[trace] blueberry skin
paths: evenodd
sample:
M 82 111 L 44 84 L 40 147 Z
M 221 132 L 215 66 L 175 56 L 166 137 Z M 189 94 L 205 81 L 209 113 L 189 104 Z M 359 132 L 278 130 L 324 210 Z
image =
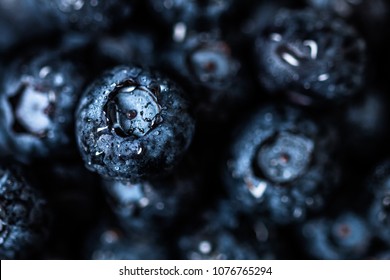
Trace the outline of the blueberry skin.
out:
M 372 235 L 369 226 L 363 218 L 351 212 L 341 213 L 336 219 L 330 219 L 322 218 L 306 222 L 302 229 L 302 233 L 304 238 L 302 245 L 311 257 L 318 259 L 360 259 L 365 256 L 369 248 Z
M 24 181 L 16 167 L 10 167 L 1 164 L 0 167 L 0 259 L 19 259 L 30 258 L 40 251 L 43 244 L 48 235 L 49 225 L 47 206 L 46 200 L 34 189 Z
M 0 150 L 3 157 L 9 155 L 22 162 L 28 163 L 37 158 L 58 157 L 65 157 L 73 152 L 74 137 L 73 132 L 74 112 L 83 87 L 84 79 L 77 64 L 60 52 L 50 51 L 12 62 L 3 75 L 0 86 L 1 90 L 0 97 Z
M 191 143 L 194 131 L 194 122 L 188 111 L 189 105 L 180 89 L 173 83 L 157 74 L 138 67 L 132 67 L 120 66 L 108 72 L 92 84 L 85 92 L 80 102 L 77 113 L 76 132 L 79 148 L 87 168 L 101 175 L 110 179 L 129 180 L 133 182 L 169 171 L 176 165 Z
M 258 79 L 265 88 L 272 93 L 279 92 L 286 94 L 291 101 L 297 104 L 309 106 L 324 103 L 338 103 L 356 94 L 364 83 L 364 78 L 366 59 L 366 48 L 365 43 L 353 28 L 342 20 L 326 13 L 320 13 L 314 10 L 309 9 L 305 10 L 280 10 L 275 16 L 273 22 L 268 24 L 255 38 L 255 52 L 254 59 L 258 69 Z
M 338 183 L 340 172 L 338 164 L 334 159 L 335 137 L 333 132 L 300 111 L 290 107 L 267 106 L 258 110 L 235 132 L 226 166 L 224 170 L 224 177 L 227 189 L 232 200 L 240 210 L 248 213 L 265 214 L 269 216 L 273 222 L 283 224 L 305 220 L 308 211 L 317 211 L 324 206 L 326 197 Z

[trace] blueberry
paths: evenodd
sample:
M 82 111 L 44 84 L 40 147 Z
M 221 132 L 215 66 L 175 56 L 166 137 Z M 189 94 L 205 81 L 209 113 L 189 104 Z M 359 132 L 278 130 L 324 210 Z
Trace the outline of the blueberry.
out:
M 332 102 L 339 102 L 355 94 L 363 86 L 366 55 L 365 43 L 353 28 L 342 20 L 325 13 L 320 13 L 313 10 L 296 11 L 292 10 L 280 10 L 275 16 L 274 20 L 267 25 L 256 37 L 254 59 L 258 67 L 258 77 L 263 86 L 270 92 L 281 92 L 288 95 L 293 102 L 303 105 L 308 105 Z
M 235 53 L 231 44 L 222 38 L 218 31 L 208 32 L 194 33 L 183 39 L 184 41 L 180 42 L 181 38 L 176 38 L 177 42 L 163 55 L 163 62 L 167 70 L 178 77 L 177 79 L 182 81 L 182 85 L 187 85 L 188 89 L 196 103 L 196 109 L 200 117 L 207 118 L 207 121 L 214 120 L 220 121 L 225 120 L 230 116 L 243 109 L 251 99 L 253 91 L 252 85 L 245 70 L 245 67 Z
M 133 182 L 169 171 L 176 165 L 189 146 L 194 132 L 194 122 L 188 111 L 189 107 L 182 91 L 172 82 L 156 73 L 137 67 L 127 67 L 123 66 L 115 68 L 94 82 L 85 92 L 78 107 L 76 127 L 77 131 L 77 138 L 81 154 L 88 168 L 108 178 L 129 180 Z
M 359 216 L 350 212 L 342 213 L 335 219 L 330 219 L 322 218 L 306 222 L 302 229 L 304 239 L 303 244 L 305 250 L 313 257 L 317 259 L 360 259 L 367 253 L 371 239 L 370 229 L 364 220 Z
M 324 205 L 326 197 L 337 184 L 339 180 L 339 167 L 333 156 L 335 148 L 333 131 L 298 110 L 288 107 L 281 107 L 269 106 L 259 110 L 245 123 L 235 133 L 225 174 L 225 179 L 231 199 L 244 211 L 258 213 L 267 213 L 275 223 L 286 223 L 305 220 L 307 212 L 321 209 Z
M 47 203 L 38 191 L 34 189 L 21 177 L 18 167 L 7 167 L 10 165 L 0 165 L 0 259 L 19 259 L 30 258 L 39 253 L 48 235 L 49 225 Z
M 1 133 L 0 142 L 0 149 L 2 156 L 11 155 L 22 162 L 30 162 L 36 158 L 45 158 L 51 156 L 65 156 L 71 151 L 74 143 L 73 136 L 73 116 L 84 81 L 79 68 L 74 62 L 57 52 L 49 52 L 32 56 L 12 63 L 5 72 L 2 78 L 0 100 L 1 104 L 0 113 L 0 129 Z

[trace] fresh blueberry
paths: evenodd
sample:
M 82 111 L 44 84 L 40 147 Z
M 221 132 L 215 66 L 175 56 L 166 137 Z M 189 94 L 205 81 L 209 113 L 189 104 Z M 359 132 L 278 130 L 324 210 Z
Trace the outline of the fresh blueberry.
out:
M 209 32 L 194 33 L 185 38 L 176 37 L 177 42 L 172 46 L 169 47 L 167 52 L 163 56 L 163 62 L 167 70 L 177 77 L 188 89 L 196 103 L 196 109 L 199 115 L 209 120 L 225 120 L 230 116 L 243 109 L 252 96 L 253 88 L 244 67 L 231 46 L 227 41 L 222 38 L 218 31 Z
M 21 177 L 20 172 L 16 167 L 11 167 L 2 164 L 0 167 L 0 259 L 18 259 L 31 258 L 41 250 L 45 240 L 48 235 L 49 226 L 47 201 Z
M 309 254 L 311 258 L 322 259 L 359 259 L 365 256 L 370 245 L 371 237 L 371 232 L 366 222 L 359 216 L 350 212 L 342 213 L 335 219 L 320 218 L 306 222 L 302 229 L 303 240 L 302 245 Z
M 66 156 L 72 149 L 73 139 L 73 117 L 77 101 L 81 93 L 84 80 L 79 68 L 71 61 L 57 52 L 49 52 L 37 55 L 13 62 L 4 73 L 1 85 L 0 129 L 1 133 L 0 142 L 0 150 L 3 156 L 11 155 L 22 162 L 30 162 L 35 158 L 42 158 L 58 156 Z
M 183 92 L 172 82 L 156 73 L 137 67 L 129 67 L 122 66 L 113 69 L 97 80 L 85 91 L 78 108 L 76 125 L 79 148 L 87 167 L 103 176 L 113 179 L 127 179 L 133 182 L 169 171 L 176 165 L 189 146 L 194 132 L 194 122 L 188 111 L 189 105 L 184 96 Z
M 355 94 L 363 86 L 366 55 L 365 43 L 354 29 L 342 20 L 325 13 L 320 13 L 313 10 L 280 10 L 275 16 L 274 20 L 267 25 L 256 37 L 255 46 L 255 55 L 254 59 L 258 67 L 258 77 L 263 86 L 271 92 L 280 92 L 286 94 L 295 103 L 302 105 L 310 105 L 318 103 L 339 102 Z
M 279 223 L 286 223 L 305 220 L 307 212 L 321 209 L 324 205 L 327 194 L 338 184 L 340 170 L 334 156 L 334 136 L 331 130 L 298 110 L 287 107 L 268 106 L 255 113 L 235 134 L 227 164 L 225 179 L 231 198 L 242 210 L 253 213 L 268 213 L 273 221 Z

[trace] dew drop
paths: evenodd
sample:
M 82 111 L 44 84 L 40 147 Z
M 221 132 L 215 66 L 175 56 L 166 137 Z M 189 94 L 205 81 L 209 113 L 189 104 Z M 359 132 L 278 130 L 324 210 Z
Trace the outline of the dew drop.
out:
M 207 241 L 201 241 L 199 244 L 198 248 L 201 253 L 204 254 L 209 254 L 211 252 L 212 248 L 211 243 Z

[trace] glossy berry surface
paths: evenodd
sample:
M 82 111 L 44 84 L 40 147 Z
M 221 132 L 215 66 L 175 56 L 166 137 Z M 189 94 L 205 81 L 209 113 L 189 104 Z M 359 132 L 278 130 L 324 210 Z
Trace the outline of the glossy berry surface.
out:
M 244 126 L 237 130 L 231 148 L 231 154 L 226 164 L 226 179 L 231 198 L 235 201 L 242 210 L 268 213 L 275 222 L 287 223 L 304 219 L 307 211 L 320 209 L 325 203 L 325 197 L 336 185 L 338 181 L 338 168 L 332 161 L 333 140 L 329 131 L 297 110 L 287 107 L 280 108 L 272 106 L 268 106 L 259 110 L 248 120 Z
M 303 105 L 310 105 L 318 100 L 338 102 L 355 94 L 364 83 L 364 76 L 366 49 L 365 44 L 354 29 L 342 20 L 325 13 L 320 13 L 309 9 L 304 11 L 286 10 L 280 10 L 275 16 L 273 23 L 266 26 L 262 32 L 256 37 L 255 48 L 255 56 L 258 69 L 258 77 L 263 86 L 271 92 L 285 92 L 293 102 Z
M 48 213 L 47 203 L 39 193 L 29 185 L 25 181 L 19 174 L 15 167 L 10 168 L 5 165 L 0 165 L 0 259 L 19 259 L 32 258 L 35 254 L 39 253 L 42 246 L 49 233 Z
M 188 111 L 188 104 L 182 91 L 174 84 L 161 76 L 138 67 L 123 67 L 115 68 L 96 81 L 85 91 L 78 108 L 76 125 L 78 145 L 82 156 L 88 168 L 104 176 L 116 179 L 125 179 L 136 181 L 147 176 L 153 176 L 170 169 L 176 164 L 188 147 L 191 141 L 194 129 L 194 122 Z

